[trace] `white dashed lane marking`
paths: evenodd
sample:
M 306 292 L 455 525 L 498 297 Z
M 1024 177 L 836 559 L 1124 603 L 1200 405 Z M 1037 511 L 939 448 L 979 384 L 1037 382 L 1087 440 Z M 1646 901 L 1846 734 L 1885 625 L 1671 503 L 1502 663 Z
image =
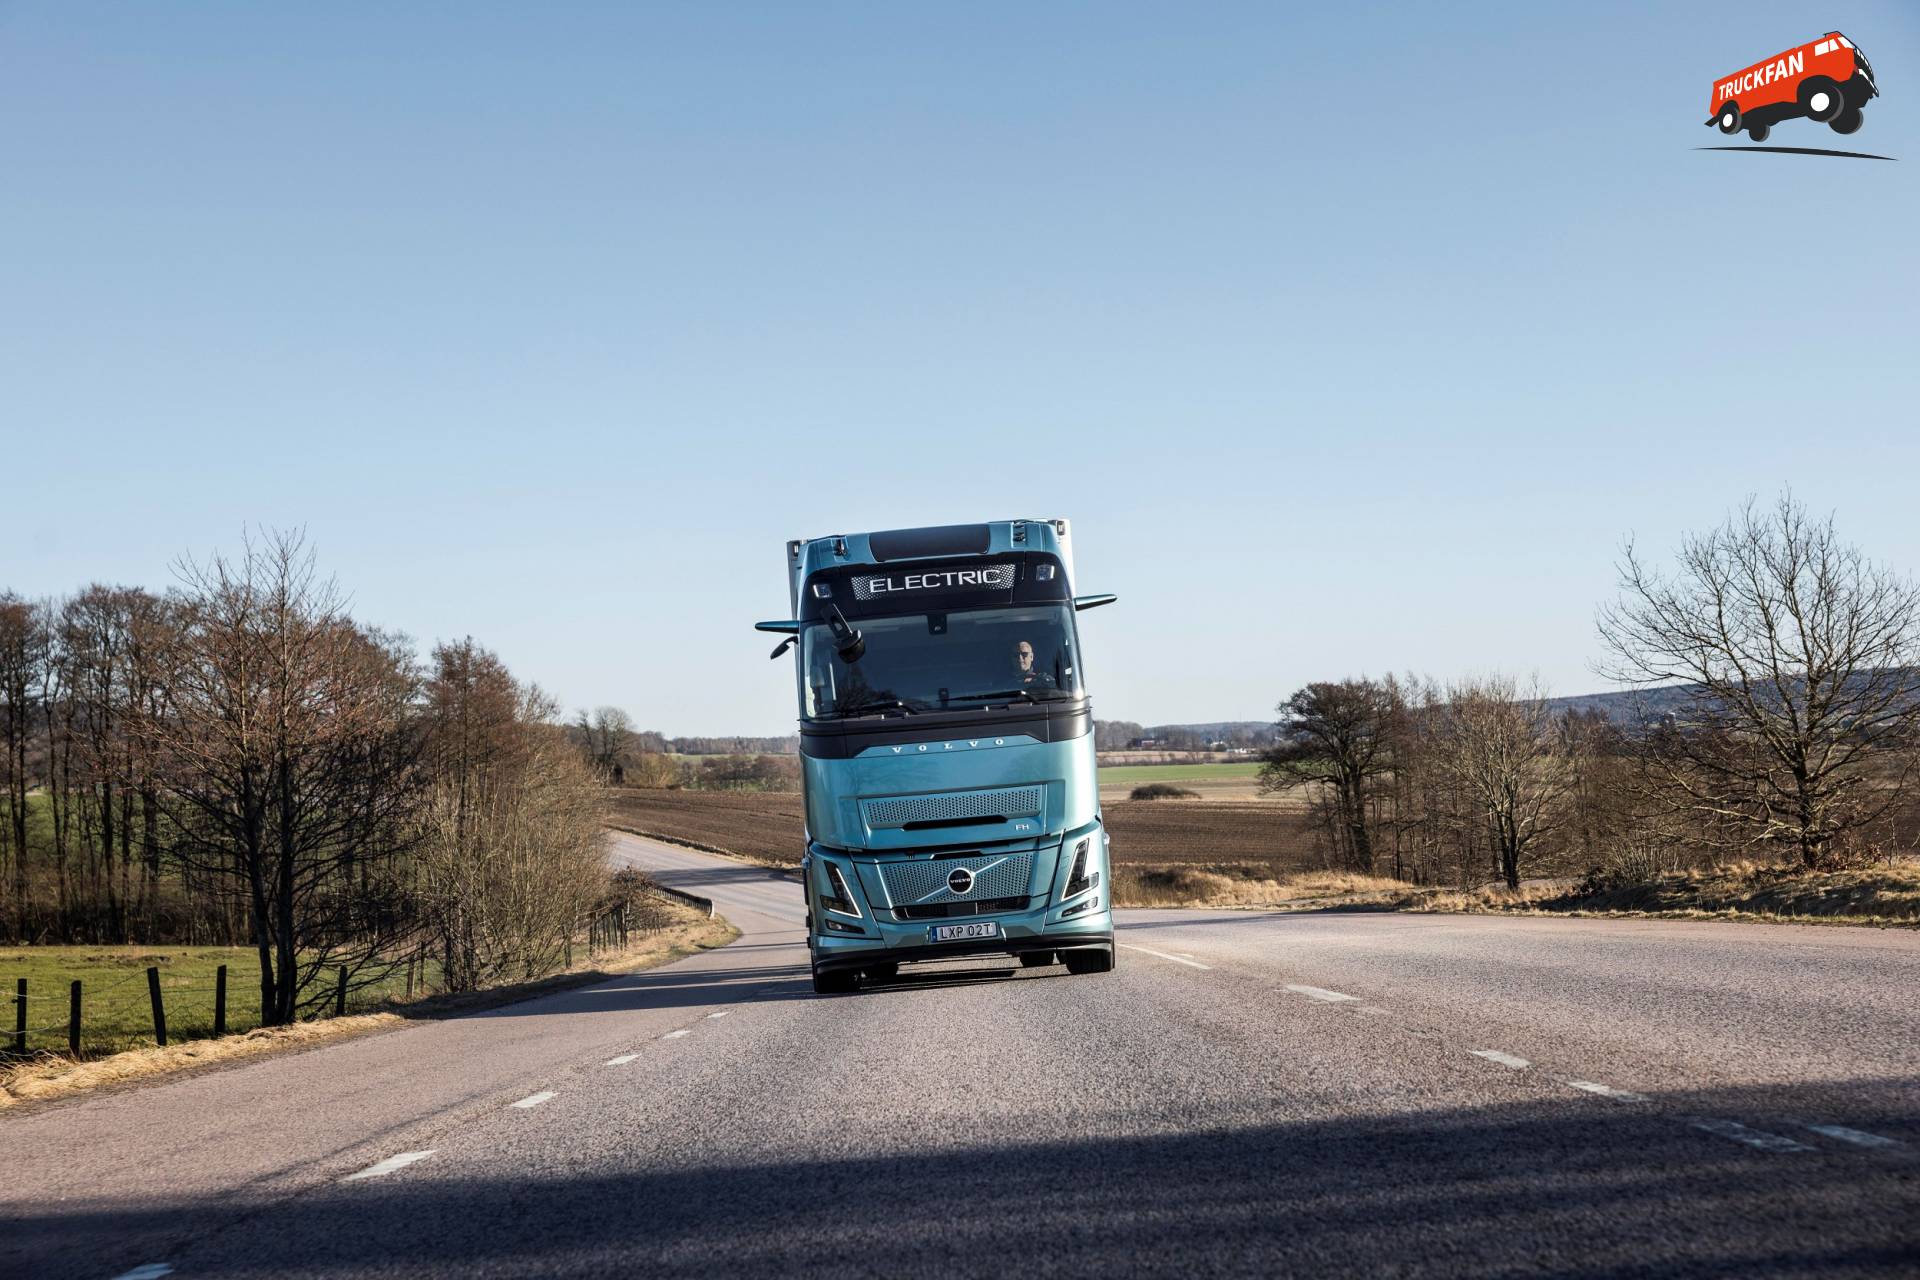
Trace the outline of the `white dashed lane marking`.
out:
M 1348 994 L 1310 986 L 1288 984 L 1286 989 L 1295 993 L 1317 1001 L 1329 1003 L 1350 1002 L 1357 1002 L 1359 998 Z
M 1528 1060 L 1498 1050 L 1482 1049 L 1468 1051 L 1473 1055 L 1512 1069 L 1526 1069 L 1532 1065 Z
M 1210 970 L 1212 966 L 1177 955 L 1148 948 L 1126 944 L 1117 944 L 1125 948 L 1141 952 L 1201 970 Z
M 727 1016 L 729 1011 L 723 1010 L 706 1015 L 708 1019 L 717 1019 Z
M 686 1029 L 680 1029 L 663 1034 L 661 1038 L 666 1039 L 681 1038 L 691 1033 Z
M 628 1053 L 608 1060 L 604 1065 L 611 1067 L 624 1065 L 637 1059 L 640 1055 L 637 1053 Z
M 175 1269 L 169 1264 L 154 1263 L 144 1264 L 113 1278 L 113 1280 L 157 1280 L 172 1273 Z
M 1619 1101 L 1633 1102 L 1646 1101 L 1645 1096 L 1634 1092 L 1618 1089 L 1601 1083 L 1581 1080 L 1571 1080 L 1566 1082 L 1570 1087 L 1600 1096 Z
M 1689 1121 L 1693 1127 L 1757 1149 L 1774 1152 L 1801 1152 L 1813 1150 L 1806 1145 L 1784 1136 L 1756 1130 L 1729 1120 L 1703 1118 Z
M 528 1109 L 540 1106 L 557 1095 L 551 1091 L 541 1091 L 510 1104 L 511 1108 Z
M 1857 1146 L 1869 1148 L 1892 1148 L 1904 1145 L 1898 1140 L 1837 1125 L 1805 1124 L 1805 1128 L 1821 1135 Z
M 386 1176 L 428 1157 L 433 1153 L 433 1149 L 399 1153 L 342 1179 L 343 1182 L 382 1177 Z

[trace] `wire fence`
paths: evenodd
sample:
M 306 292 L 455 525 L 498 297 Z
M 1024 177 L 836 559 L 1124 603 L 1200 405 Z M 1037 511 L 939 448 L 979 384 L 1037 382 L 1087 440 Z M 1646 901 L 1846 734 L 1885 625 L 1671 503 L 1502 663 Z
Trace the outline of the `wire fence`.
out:
M 0 952 L 0 1063 L 52 1055 L 91 1059 L 127 1050 L 247 1032 L 264 1024 L 258 962 L 246 948 L 99 949 L 78 972 L 47 972 L 32 947 Z M 438 947 L 424 939 L 395 953 L 340 966 L 320 957 L 306 958 L 299 1016 L 306 1019 L 397 1009 L 448 991 Z M 670 924 L 669 914 L 653 901 L 621 902 L 587 921 L 578 937 L 588 959 L 627 951 L 635 941 Z M 23 978 L 5 973 L 17 965 L 31 971 Z M 568 943 L 566 965 L 573 968 L 574 947 Z

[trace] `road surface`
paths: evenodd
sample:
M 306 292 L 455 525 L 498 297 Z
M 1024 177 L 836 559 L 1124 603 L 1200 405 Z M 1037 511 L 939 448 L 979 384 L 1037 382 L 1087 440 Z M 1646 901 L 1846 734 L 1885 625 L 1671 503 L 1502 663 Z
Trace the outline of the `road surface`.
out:
M 614 856 L 715 902 L 744 932 L 733 946 L 594 988 L 0 1120 L 0 1275 L 210 1276 L 1462 1274 L 1663 1275 L 1914 1275 L 1920 1260 L 1920 939 L 1910 931 L 1485 917 L 1124 911 L 1117 972 L 1083 977 L 981 961 L 910 967 L 900 983 L 829 999 L 810 995 L 796 886 L 761 869 L 621 836 Z

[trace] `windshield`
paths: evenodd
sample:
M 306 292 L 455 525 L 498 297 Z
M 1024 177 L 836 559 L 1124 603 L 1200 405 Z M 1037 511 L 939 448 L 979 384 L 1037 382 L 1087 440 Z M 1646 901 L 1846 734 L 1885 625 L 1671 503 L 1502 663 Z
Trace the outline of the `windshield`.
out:
M 804 713 L 809 718 L 910 714 L 1059 700 L 1078 696 L 1079 688 L 1071 609 L 1062 603 L 859 618 L 855 623 L 864 636 L 865 653 L 852 664 L 839 658 L 830 626 L 820 622 L 803 631 Z

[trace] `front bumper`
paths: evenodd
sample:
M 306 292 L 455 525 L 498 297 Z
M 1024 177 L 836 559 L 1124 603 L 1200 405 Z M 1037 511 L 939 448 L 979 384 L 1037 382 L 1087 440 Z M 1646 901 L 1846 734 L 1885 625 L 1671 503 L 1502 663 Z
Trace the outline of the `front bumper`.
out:
M 817 971 L 854 970 L 887 964 L 1059 951 L 1114 945 L 1111 912 L 1099 911 L 1042 929 L 1030 928 L 1022 917 L 1000 917 L 1001 938 L 930 944 L 924 927 L 916 931 L 916 940 L 897 938 L 865 939 L 824 936 L 816 937 L 813 961 Z M 1047 912 L 1033 912 L 1034 917 L 1045 916 Z

